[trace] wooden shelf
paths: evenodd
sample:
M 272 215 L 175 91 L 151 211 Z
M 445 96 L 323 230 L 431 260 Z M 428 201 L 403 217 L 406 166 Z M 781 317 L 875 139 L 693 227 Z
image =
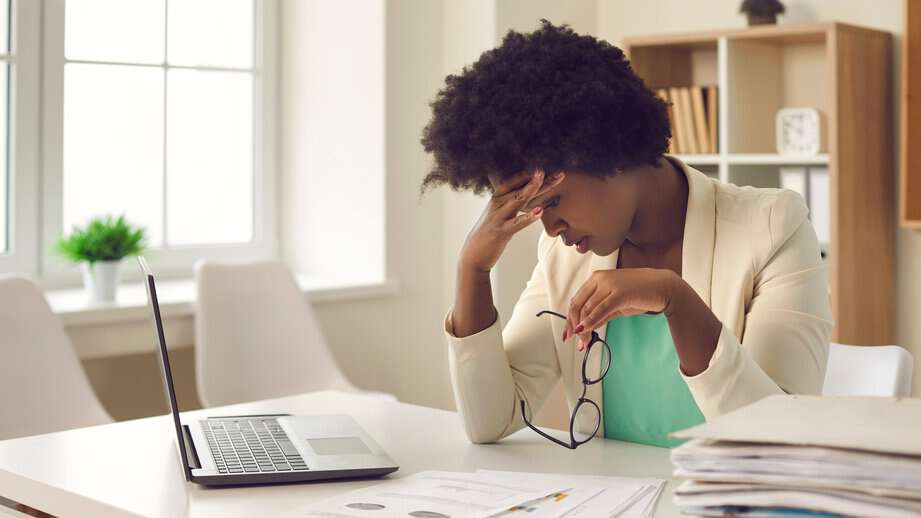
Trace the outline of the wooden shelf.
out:
M 901 100 L 902 104 L 900 116 L 901 133 L 900 180 L 900 224 L 906 228 L 921 229 L 921 5 L 916 1 L 905 0 L 904 5 L 904 13 L 905 24 L 901 68 Z
M 829 220 L 828 266 L 834 322 L 833 341 L 852 344 L 886 344 L 894 342 L 895 286 L 895 253 L 891 105 L 891 34 L 881 31 L 834 22 L 626 38 L 624 46 L 633 68 L 653 89 L 711 85 L 718 86 L 718 154 L 675 156 L 724 182 L 777 188 L 782 166 L 827 168 L 827 215 L 817 215 Z M 814 157 L 793 157 L 776 154 L 775 119 L 778 110 L 787 107 L 814 107 L 823 115 L 821 154 Z M 921 146 L 902 145 L 913 153 L 902 161 L 913 165 L 903 168 L 903 213 L 921 228 Z M 917 53 L 906 53 L 918 69 L 915 99 L 921 99 L 921 7 L 916 6 L 916 40 Z M 921 102 L 916 102 L 911 116 L 921 137 Z

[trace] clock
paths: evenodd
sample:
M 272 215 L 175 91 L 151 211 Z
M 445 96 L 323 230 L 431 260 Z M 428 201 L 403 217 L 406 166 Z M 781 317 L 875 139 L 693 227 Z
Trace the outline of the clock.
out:
M 778 111 L 776 117 L 776 142 L 778 154 L 787 155 L 813 156 L 819 153 L 821 135 L 820 124 L 820 114 L 815 108 L 785 108 Z

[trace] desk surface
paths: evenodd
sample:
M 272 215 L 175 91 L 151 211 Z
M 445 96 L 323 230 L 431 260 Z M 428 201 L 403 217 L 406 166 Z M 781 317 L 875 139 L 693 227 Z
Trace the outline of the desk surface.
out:
M 269 516 L 330 496 L 379 482 L 372 480 L 232 488 L 204 488 L 184 481 L 176 450 L 174 430 L 168 416 L 162 416 L 0 442 L 0 496 L 54 515 L 112 517 L 139 515 L 173 517 L 238 517 Z M 467 440 L 457 413 L 335 392 L 323 392 L 191 412 L 189 416 L 271 413 L 316 414 L 343 413 L 351 415 L 401 466 L 389 479 L 427 470 L 469 471 L 481 469 L 662 478 L 670 481 L 659 501 L 656 517 L 679 516 L 670 496 L 675 485 L 668 450 L 623 442 L 596 439 L 572 451 L 552 444 L 527 429 L 493 445 L 473 445 Z

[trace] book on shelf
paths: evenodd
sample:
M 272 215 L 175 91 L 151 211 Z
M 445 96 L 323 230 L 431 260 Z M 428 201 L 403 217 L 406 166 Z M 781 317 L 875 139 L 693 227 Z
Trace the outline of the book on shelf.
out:
M 666 103 L 667 107 L 669 124 L 671 129 L 672 136 L 669 142 L 669 146 L 667 150 L 668 153 L 680 153 L 677 147 L 677 138 L 675 133 L 674 112 L 673 106 L 669 99 L 668 90 L 663 88 L 661 88 L 656 90 L 656 95 Z
M 707 121 L 705 111 L 704 102 L 703 89 L 698 87 L 693 87 L 689 89 L 692 106 L 693 119 L 695 134 L 697 138 L 698 153 L 710 153 L 709 132 L 707 126 Z
M 718 110 L 718 101 L 717 86 L 714 85 L 706 87 L 707 97 L 706 95 L 707 126 L 709 133 L 709 140 L 710 146 L 709 153 L 714 154 L 718 152 L 718 120 L 717 116 Z
M 688 147 L 684 131 L 684 126 L 681 120 L 680 97 L 678 88 L 669 88 L 667 92 L 671 107 L 672 117 L 671 121 L 672 127 L 672 133 L 674 137 L 674 152 L 679 153 L 688 153 Z
M 681 122 L 686 138 L 687 148 L 686 153 L 696 154 L 700 153 L 699 147 L 693 120 L 693 113 L 691 103 L 690 89 L 686 87 L 678 89 L 680 110 L 679 118 Z
M 672 135 L 669 152 L 673 153 L 696 154 L 714 154 L 718 152 L 718 95 L 716 86 L 705 86 L 703 87 L 681 87 L 661 88 L 656 90 L 656 94 L 669 103 L 669 118 Z

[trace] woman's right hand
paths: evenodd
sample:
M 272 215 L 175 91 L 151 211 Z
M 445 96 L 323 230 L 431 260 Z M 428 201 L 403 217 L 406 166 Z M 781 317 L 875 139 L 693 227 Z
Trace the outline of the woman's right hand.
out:
M 461 251 L 461 266 L 471 271 L 488 272 L 494 267 L 512 236 L 541 218 L 543 208 L 538 206 L 522 212 L 535 197 L 539 196 L 562 181 L 565 174 L 560 171 L 545 179 L 544 171 L 539 170 L 532 173 L 529 179 L 527 174 L 519 175 L 497 186 L 486 208 L 468 235 Z

